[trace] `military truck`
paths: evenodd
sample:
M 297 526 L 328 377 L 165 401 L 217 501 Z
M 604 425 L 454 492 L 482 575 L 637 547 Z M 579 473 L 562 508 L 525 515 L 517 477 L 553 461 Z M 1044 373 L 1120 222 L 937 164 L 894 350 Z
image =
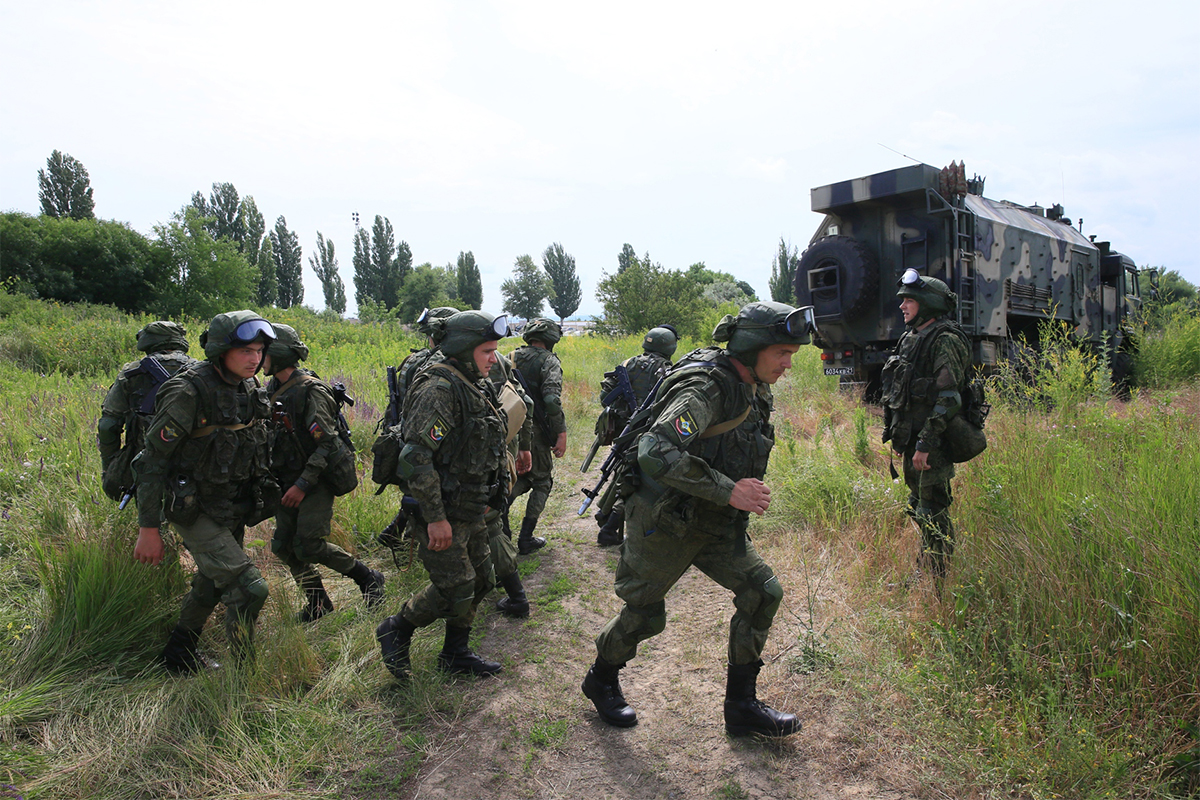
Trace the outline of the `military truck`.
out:
M 1139 272 L 1133 260 L 1075 229 L 1058 204 L 1046 209 L 984 198 L 984 178 L 967 179 L 962 163 L 942 169 L 918 164 L 815 188 L 811 192 L 812 210 L 825 215 L 798 264 L 794 278 L 797 303 L 814 307 L 825 374 L 841 376 L 843 383 L 864 384 L 869 397 L 877 392 L 881 367 L 905 328 L 895 295 L 898 278 L 908 268 L 945 281 L 958 296 L 957 319 L 972 342 L 973 360 L 988 373 L 1022 347 L 1038 345 L 1039 323 L 1051 318 L 1071 325 L 1079 339 L 1111 354 L 1115 381 L 1127 376 L 1132 345 L 1130 318 L 1140 307 Z

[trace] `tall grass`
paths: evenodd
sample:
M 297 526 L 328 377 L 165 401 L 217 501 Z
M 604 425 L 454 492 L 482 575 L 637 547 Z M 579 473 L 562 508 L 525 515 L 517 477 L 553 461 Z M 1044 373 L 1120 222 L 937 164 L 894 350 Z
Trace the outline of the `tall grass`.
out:
M 890 478 L 877 413 L 824 377 L 814 349 L 803 348 L 790 375 L 775 386 L 776 443 L 767 480 L 773 491 L 772 511 L 752 529 L 765 548 L 834 550 L 856 584 L 856 603 L 890 609 L 887 628 L 863 628 L 911 668 L 892 690 L 931 713 L 904 717 L 916 736 L 950 737 L 940 752 L 944 785 L 979 796 L 1152 796 L 1170 786 L 1189 792 L 1199 758 L 1186 724 L 1200 721 L 1195 655 L 1200 646 L 1200 386 L 1138 392 L 1129 404 L 1111 399 L 1098 366 L 1065 344 L 995 388 L 988 449 L 954 480 L 958 548 L 943 593 L 896 588 L 912 566 L 918 535 L 902 513 L 908 490 Z M 460 713 L 465 693 L 454 684 L 421 672 L 411 690 L 396 691 L 378 662 L 374 614 L 364 612 L 353 585 L 335 578 L 328 583 L 339 609 L 316 626 L 301 629 L 292 618 L 301 600 L 290 577 L 266 549 L 270 525 L 248 532 L 249 549 L 272 588 L 260 625 L 258 667 L 178 680 L 151 667 L 175 615 L 189 569 L 176 549 L 166 568 L 151 571 L 130 558 L 137 523 L 132 509 L 119 513 L 100 491 L 94 433 L 100 402 L 119 365 L 135 357 L 132 338 L 145 319 L 0 296 L 0 590 L 7 600 L 0 608 L 0 780 L 19 784 L 26 797 L 301 797 L 389 793 L 419 764 L 425 746 L 420 724 L 431 715 Z M 326 379 L 343 381 L 359 402 L 348 413 L 363 473 L 369 473 L 369 443 L 386 400 L 384 370 L 423 342 L 397 323 L 346 324 L 302 309 L 263 309 L 264 317 L 294 326 L 313 350 L 309 365 Z M 564 367 L 569 436 L 575 449 L 591 438 L 601 374 L 640 349 L 640 338 L 567 337 L 556 348 Z M 334 538 L 388 571 L 389 610 L 426 580 L 419 564 L 398 573 L 372 537 L 395 513 L 394 493 L 378 495 L 365 483 L 335 505 Z M 1169 381 L 1194 353 L 1194 323 L 1184 320 L 1143 344 L 1138 368 Z M 422 631 L 414 642 L 414 660 L 428 663 L 439 643 Z M 50 358 L 68 334 L 80 354 L 75 364 Z M 201 644 L 224 659 L 224 638 L 212 623 Z M 189 322 L 195 356 L 202 322 Z M 373 773 L 383 760 L 401 767 Z

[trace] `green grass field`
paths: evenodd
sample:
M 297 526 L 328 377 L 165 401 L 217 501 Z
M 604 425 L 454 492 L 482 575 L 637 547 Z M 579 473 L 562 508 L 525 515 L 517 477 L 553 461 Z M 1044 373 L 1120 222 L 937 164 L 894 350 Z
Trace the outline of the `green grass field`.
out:
M 913 567 L 916 535 L 903 513 L 906 491 L 890 479 L 876 416 L 822 375 L 814 349 L 801 350 L 794 371 L 776 387 L 777 443 L 768 480 L 777 490 L 770 516 L 755 536 L 837 548 L 875 658 L 916 713 L 903 717 L 915 740 L 936 750 L 947 788 L 983 787 L 978 797 L 1193 797 L 1200 786 L 1200 397 L 1197 323 L 1181 320 L 1145 345 L 1139 369 L 1153 387 L 1121 402 L 1061 363 L 1039 378 L 1037 403 L 1021 392 L 994 390 L 987 451 L 959 469 L 952 512 L 961 537 L 944 593 L 898 588 Z M 415 692 L 395 693 L 378 662 L 374 617 L 355 602 L 340 602 L 335 624 L 305 630 L 292 620 L 300 599 L 288 580 L 275 581 L 260 627 L 258 668 L 175 680 L 154 667 L 191 571 L 174 541 L 165 568 L 150 571 L 132 560 L 136 512 L 119 510 L 101 493 L 94 436 L 100 400 L 121 364 L 134 358 L 134 333 L 145 322 L 103 309 L 77 309 L 0 295 L 0 594 L 0 781 L 25 798 L 226 797 L 321 797 L 389 790 L 418 768 L 425 749 L 420 722 L 430 714 L 455 714 L 463 692 L 420 676 Z M 343 381 L 358 403 L 348 414 L 365 472 L 375 425 L 385 405 L 384 370 L 421 343 L 397 325 L 354 325 L 295 310 L 264 315 L 297 328 L 313 352 L 309 365 L 326 379 Z M 638 349 L 638 341 L 571 336 L 559 344 L 567 390 L 565 406 L 573 442 L 590 441 L 601 372 Z M 372 538 L 393 514 L 393 495 L 376 496 L 369 480 L 336 506 L 335 538 L 389 565 L 389 609 L 425 581 L 419 563 L 397 573 Z M 246 537 L 254 558 L 270 563 L 263 525 Z M 376 774 L 367 766 L 381 753 L 404 767 Z M 820 666 L 819 631 L 810 631 L 807 652 Z M 209 631 L 204 642 L 222 656 L 223 635 Z M 193 356 L 203 323 L 190 321 Z

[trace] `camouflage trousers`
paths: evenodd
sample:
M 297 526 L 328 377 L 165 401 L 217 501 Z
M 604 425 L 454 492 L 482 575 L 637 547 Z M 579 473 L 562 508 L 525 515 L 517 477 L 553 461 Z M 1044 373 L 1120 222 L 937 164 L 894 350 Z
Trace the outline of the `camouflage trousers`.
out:
M 501 579 L 517 571 L 518 566 L 517 561 L 518 553 L 516 544 L 509 535 L 505 532 L 501 512 L 491 509 L 486 517 L 489 548 L 496 578 Z
M 226 606 L 225 627 L 230 644 L 236 649 L 249 647 L 258 615 L 268 596 L 268 587 L 261 574 L 243 550 L 244 526 L 230 528 L 222 526 L 202 513 L 191 526 L 172 523 L 196 564 L 197 572 L 192 578 L 191 589 L 184 599 L 179 622 L 186 629 L 199 632 L 219 602 Z
M 340 547 L 326 540 L 330 533 L 335 498 L 331 490 L 319 482 L 305 496 L 297 508 L 289 508 L 281 505 L 277 513 L 275 529 L 271 544 L 272 551 L 289 569 L 297 582 L 314 572 L 312 564 L 321 564 L 345 576 L 357 563 L 356 558 Z
M 693 566 L 733 593 L 735 611 L 730 623 L 727 663 L 739 665 L 755 662 L 760 658 L 775 614 L 783 597 L 782 589 L 769 566 L 762 560 L 749 540 L 743 539 L 734 527 L 716 534 L 691 530 L 675 535 L 655 530 L 650 511 L 652 503 L 639 492 L 630 497 L 627 503 L 626 537 L 615 577 L 616 595 L 625 602 L 621 612 L 607 624 L 596 639 L 597 654 L 611 664 L 624 664 L 636 655 L 638 643 L 662 632 L 666 625 L 665 597 L 689 567 Z
M 518 476 L 510 499 L 514 499 L 526 493 L 531 493 L 523 513 L 526 518 L 540 518 L 553 487 L 553 475 L 554 461 L 552 453 L 553 442 L 549 442 L 540 428 L 535 427 L 531 446 L 532 468 L 526 474 Z
M 930 470 L 918 471 L 913 466 L 914 448 L 909 448 L 904 454 L 904 478 L 910 492 L 907 513 L 918 525 L 922 541 L 922 548 L 919 563 L 927 565 L 934 575 L 940 577 L 945 574 L 948 559 L 953 554 L 955 533 L 948 509 L 952 502 L 951 481 L 955 474 L 955 465 L 939 450 L 931 451 L 929 455 Z
M 429 574 L 430 583 L 411 597 L 404 605 L 401 612 L 404 618 L 416 627 L 424 627 L 443 617 L 449 627 L 468 628 L 472 625 L 479 603 L 494 587 L 495 581 L 485 521 L 481 518 L 472 521 L 450 520 L 453 532 L 450 547 L 442 551 L 430 551 L 426 525 L 410 520 L 409 534 L 419 542 L 418 556 Z

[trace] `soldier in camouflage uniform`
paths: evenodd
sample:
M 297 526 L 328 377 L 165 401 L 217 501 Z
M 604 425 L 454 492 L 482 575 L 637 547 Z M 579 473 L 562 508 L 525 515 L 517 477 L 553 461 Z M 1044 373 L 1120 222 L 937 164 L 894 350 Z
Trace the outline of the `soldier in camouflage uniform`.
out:
M 269 399 L 255 377 L 267 345 L 276 338 L 272 326 L 250 310 L 218 314 L 200 338 L 207 359 L 179 372 L 159 388 L 155 414 L 146 428 L 145 447 L 137 462 L 139 534 L 134 557 L 143 563 L 160 564 L 165 552 L 159 529 L 162 517 L 172 523 L 198 567 L 178 621 L 161 656 L 169 672 L 191 672 L 206 665 L 196 648 L 204 624 L 218 603 L 226 605 L 225 628 L 236 661 L 252 659 L 254 626 L 268 595 L 267 583 L 242 549 L 245 528 L 275 514 L 281 493 L 270 473 Z
M 306 599 L 306 606 L 297 614 L 300 623 L 312 622 L 335 608 L 314 565 L 319 563 L 355 581 L 369 609 L 377 607 L 383 600 L 385 577 L 329 540 L 335 495 L 351 491 L 357 483 L 354 455 L 339 436 L 337 418 L 339 407 L 331 387 L 312 371 L 296 366 L 308 358 L 309 350 L 291 326 L 275 324 L 276 340 L 269 345 L 263 363 L 263 373 L 272 376 L 266 388 L 276 415 L 272 451 L 272 472 L 284 491 L 270 548 L 288 567 Z
M 507 319 L 478 311 L 465 311 L 442 321 L 434 336 L 446 360 L 425 366 L 416 376 L 404 401 L 402 433 L 405 445 L 400 454 L 399 473 L 410 495 L 418 501 L 419 510 L 409 521 L 409 535 L 419 542 L 418 555 L 429 573 L 430 584 L 407 600 L 400 612 L 384 620 L 376 629 L 385 666 L 402 683 L 410 678 L 409 646 L 415 629 L 446 619 L 445 642 L 436 662 L 442 671 L 487 676 L 498 673 L 502 667 L 469 651 L 468 639 L 479 602 L 495 586 L 485 520 L 490 505 L 503 506 L 508 482 L 504 451 L 506 420 L 491 383 L 486 378 L 496 358 L 496 342 L 507 333 Z
M 636 409 L 641 405 L 657 383 L 672 366 L 671 359 L 678 345 L 678 334 L 671 325 L 662 325 L 649 330 L 642 341 L 643 353 L 623 361 L 636 404 L 631 408 L 625 399 L 619 398 L 603 411 L 596 424 L 596 434 L 602 437 L 602 443 L 610 444 L 615 436 L 620 434 Z M 596 543 L 601 547 L 619 545 L 624 539 L 625 502 L 618 497 L 609 513 L 603 517 L 598 513 L 597 518 L 601 523 Z M 617 378 L 608 373 L 601 383 L 600 396 L 605 398 L 617 385 Z
M 617 674 L 636 653 L 639 643 L 663 631 L 668 621 L 664 597 L 691 565 L 734 593 L 735 610 L 730 626 L 724 719 L 727 731 L 735 736 L 755 733 L 780 738 L 800 729 L 796 716 L 775 711 L 756 699 L 756 683 L 766 638 L 784 593 L 769 566 L 762 560 L 745 534 L 750 513 L 764 514 L 772 495 L 762 480 L 774 439 L 771 386 L 790 368 L 792 355 L 810 339 L 804 313 L 782 303 L 756 302 L 742 308 L 736 318 L 727 315 L 713 333 L 714 340 L 728 343 L 727 348 L 707 347 L 686 355 L 667 376 L 652 407 L 653 421 L 637 443 L 635 471 L 625 477 L 636 489 L 627 500 L 627 537 L 616 572 L 615 589 L 625 606 L 596 637 L 597 657 L 581 687 L 606 723 L 623 728 L 637 724 L 637 715 L 624 699 Z
M 941 279 L 923 277 L 911 268 L 902 276 L 898 295 L 906 329 L 884 367 L 882 400 L 885 410 L 884 442 L 890 441 L 894 451 L 904 457 L 904 479 L 910 491 L 908 514 L 916 521 L 922 536 L 922 553 L 919 563 L 926 565 L 937 579 L 944 577 L 948 560 L 954 549 L 954 530 L 948 510 L 952 500 L 950 481 L 955 473 L 954 464 L 943 449 L 947 422 L 962 408 L 961 388 L 971 359 L 967 336 L 952 318 L 958 298 Z
M 439 361 L 443 358 L 432 337 L 437 322 L 458 313 L 457 309 L 450 307 L 438 307 L 431 309 L 425 308 L 416 321 L 418 331 L 426 337 L 426 347 L 412 350 L 396 369 L 396 396 L 389 396 L 389 408 L 384 420 L 400 418 L 405 396 L 413 378 L 421 368 L 432 361 Z M 405 511 L 401 509 L 389 524 L 379 534 L 380 538 L 399 539 L 402 533 L 401 527 Z
M 106 396 L 97 427 L 97 441 L 102 463 L 102 489 L 113 500 L 121 500 L 124 493 L 134 491 L 133 475 L 130 466 L 133 456 L 142 449 L 142 432 L 153 411 L 156 392 L 161 383 L 181 369 L 197 362 L 186 354 L 189 348 L 185 327 L 169 321 L 154 321 L 137 332 L 137 349 L 147 355 L 142 359 L 124 364 Z
M 553 458 L 561 458 L 566 452 L 566 428 L 561 398 L 563 382 L 561 363 L 552 348 L 562 337 L 561 327 L 551 319 L 535 318 L 527 323 L 523 333 L 526 344 L 511 353 L 512 364 L 522 375 L 524 384 L 534 402 L 535 423 L 532 446 L 532 468 L 528 473 L 519 476 L 511 500 L 530 492 L 518 538 L 518 552 L 523 556 L 545 546 L 545 538 L 532 536 L 553 487 Z
M 528 472 L 532 464 L 531 446 L 533 426 L 532 412 L 533 402 L 512 376 L 512 364 L 506 356 L 497 354 L 497 360 L 489 375 L 506 412 L 507 434 L 507 447 L 515 474 L 510 479 Z M 507 509 L 492 508 L 486 517 L 489 544 L 498 585 L 504 589 L 506 595 L 497 602 L 496 608 L 505 615 L 514 618 L 528 618 L 530 607 L 518 570 L 517 559 L 518 551 L 508 524 Z M 510 410 L 505 398 L 512 398 L 513 404 L 520 403 Z M 506 394 L 505 386 L 512 394 Z

